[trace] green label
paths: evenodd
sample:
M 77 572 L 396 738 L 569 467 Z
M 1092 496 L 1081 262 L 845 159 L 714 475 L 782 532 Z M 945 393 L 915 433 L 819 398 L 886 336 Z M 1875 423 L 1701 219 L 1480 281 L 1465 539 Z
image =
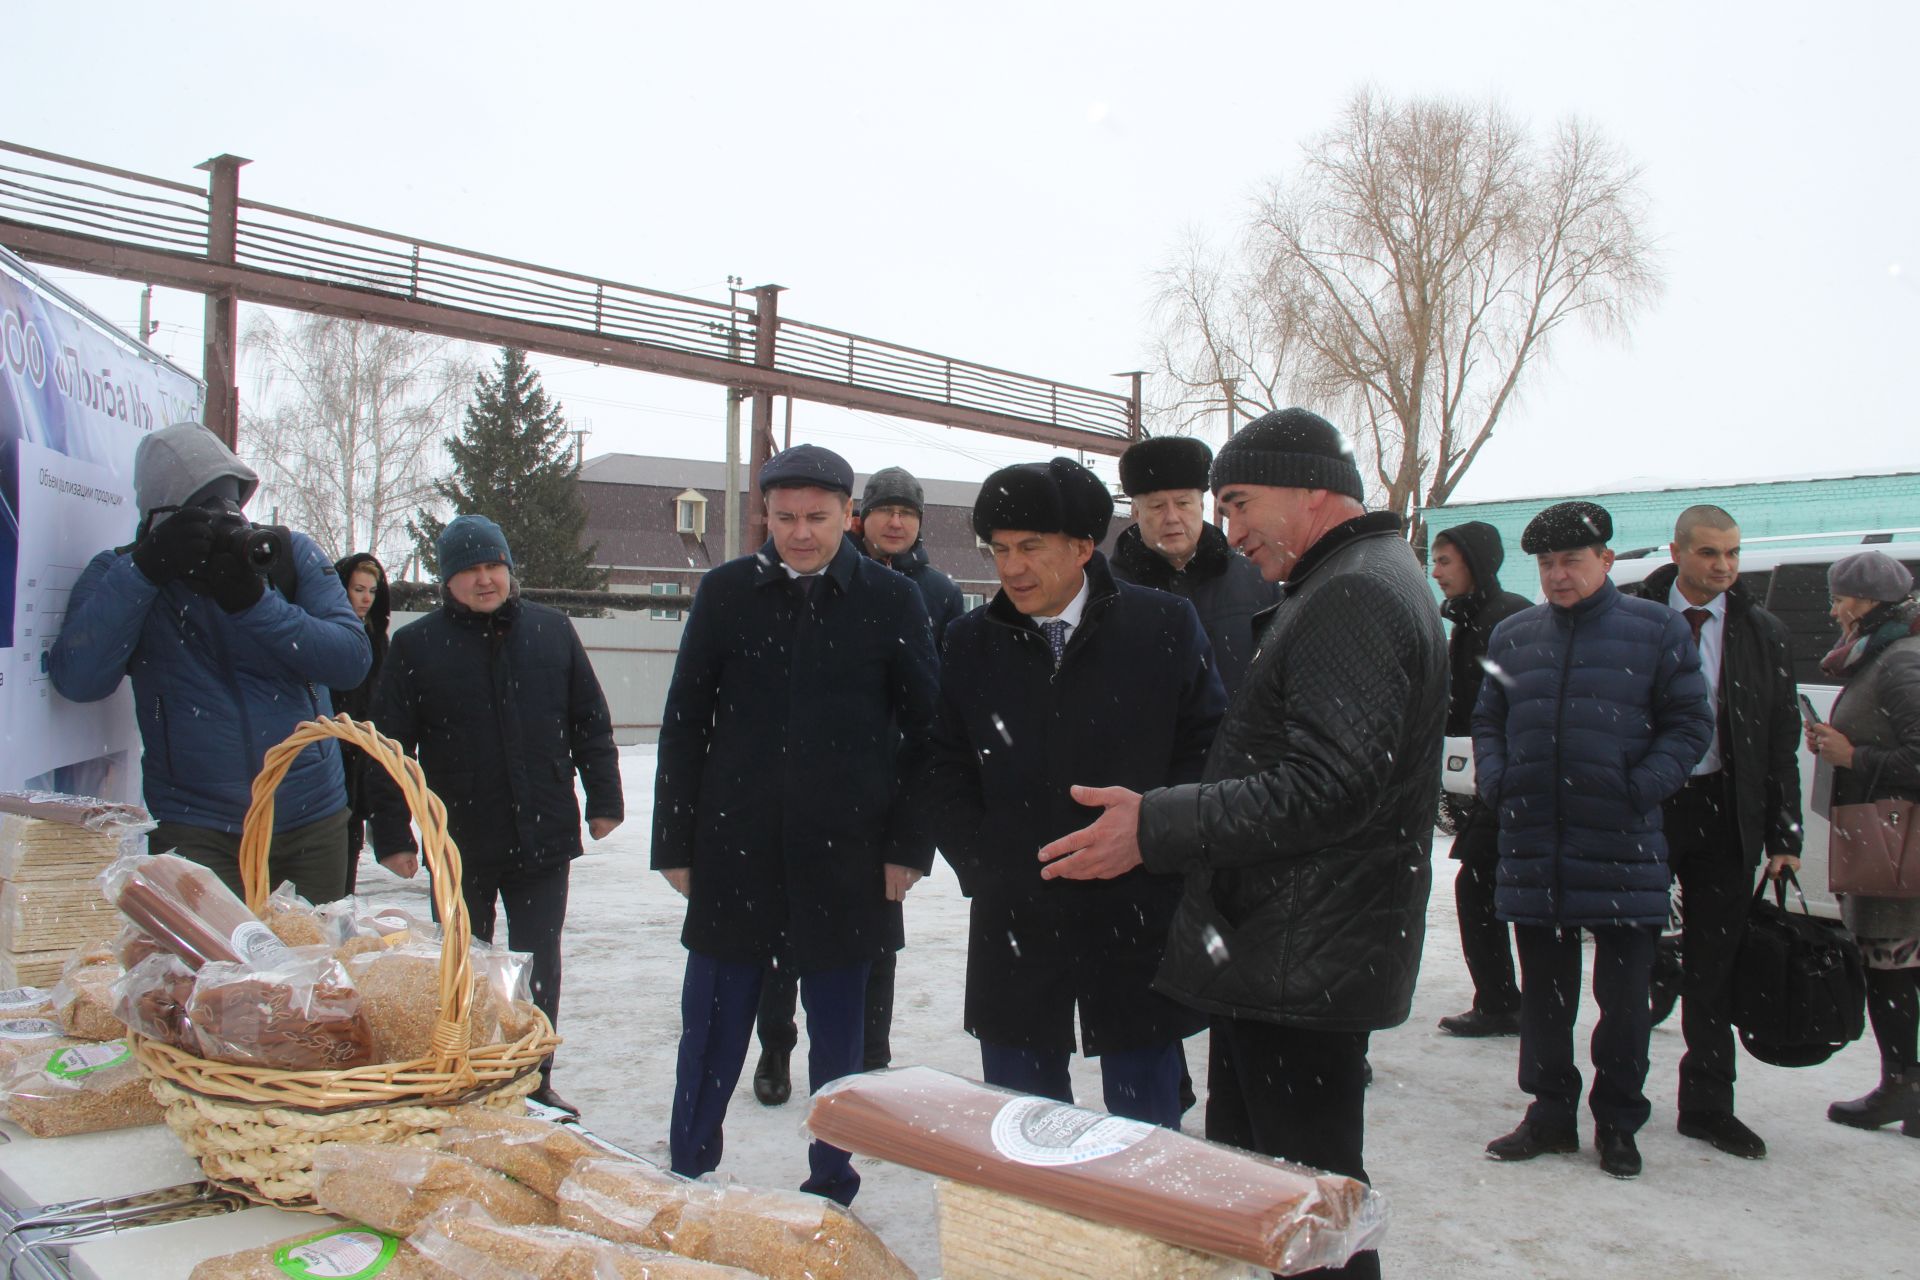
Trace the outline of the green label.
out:
M 77 1046 L 55 1052 L 48 1060 L 45 1071 L 48 1076 L 64 1080 L 74 1079 L 119 1065 L 131 1059 L 132 1049 L 124 1039 L 93 1044 Z
M 385 1272 L 397 1251 L 399 1242 L 396 1237 L 366 1227 L 344 1227 L 276 1248 L 273 1262 L 283 1274 L 296 1280 L 368 1280 Z

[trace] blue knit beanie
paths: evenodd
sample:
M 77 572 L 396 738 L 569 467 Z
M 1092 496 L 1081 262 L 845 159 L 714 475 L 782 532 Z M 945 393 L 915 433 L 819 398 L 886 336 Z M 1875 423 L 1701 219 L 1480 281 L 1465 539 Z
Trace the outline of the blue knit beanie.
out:
M 458 516 L 446 525 L 436 542 L 440 578 L 444 582 L 457 573 L 474 565 L 497 562 L 513 567 L 514 562 L 503 532 L 495 522 L 485 516 L 466 514 Z

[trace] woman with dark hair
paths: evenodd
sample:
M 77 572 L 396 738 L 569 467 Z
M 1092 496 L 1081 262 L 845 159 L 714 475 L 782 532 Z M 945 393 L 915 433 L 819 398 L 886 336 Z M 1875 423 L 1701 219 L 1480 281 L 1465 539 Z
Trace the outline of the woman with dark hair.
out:
M 1807 726 L 1809 750 L 1835 767 L 1830 799 L 1833 805 L 1865 804 L 1888 799 L 1920 801 L 1920 605 L 1910 598 L 1914 577 L 1904 565 L 1883 553 L 1869 550 L 1835 562 L 1828 575 L 1832 615 L 1842 628 L 1841 642 L 1823 659 L 1822 669 L 1845 685 L 1827 723 Z M 1859 1099 L 1832 1103 L 1828 1119 L 1858 1128 L 1877 1128 L 1899 1121 L 1906 1136 L 1920 1138 L 1920 899 L 1847 894 L 1842 897 L 1843 920 L 1856 937 L 1867 966 L 1868 1010 L 1881 1058 L 1881 1082 Z
M 372 664 L 364 680 L 352 689 L 331 691 L 334 711 L 365 722 L 372 720 L 372 705 L 388 646 L 390 603 L 388 584 L 383 566 L 372 553 L 362 552 L 343 557 L 334 566 L 357 616 L 366 628 L 372 645 Z M 364 826 L 371 811 L 364 779 L 369 760 L 358 748 L 342 742 L 341 747 L 350 812 L 347 875 L 343 893 L 349 897 L 355 892 L 360 854 L 365 841 Z

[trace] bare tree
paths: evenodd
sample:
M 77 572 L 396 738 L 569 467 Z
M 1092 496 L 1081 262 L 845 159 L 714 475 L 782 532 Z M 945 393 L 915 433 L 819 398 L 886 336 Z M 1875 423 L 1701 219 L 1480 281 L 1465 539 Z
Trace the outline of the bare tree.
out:
M 1238 247 L 1221 253 L 1195 237 L 1159 275 L 1161 419 L 1181 431 L 1222 410 L 1254 412 L 1304 400 L 1349 423 L 1379 503 L 1400 514 L 1445 502 L 1478 456 L 1530 368 L 1547 354 L 1553 333 L 1576 317 L 1598 331 L 1622 334 L 1660 289 L 1636 168 L 1586 124 L 1567 120 L 1539 141 L 1497 105 L 1423 99 L 1397 103 L 1368 90 L 1351 101 L 1336 126 L 1307 145 L 1298 175 L 1259 197 Z
M 304 530 L 336 555 L 368 549 L 396 570 L 410 546 L 405 523 L 419 508 L 436 504 L 434 485 L 446 469 L 442 441 L 455 424 L 470 392 L 476 365 L 466 345 L 453 340 L 325 316 L 301 316 L 284 328 L 266 313 L 255 313 L 246 333 L 246 348 L 263 369 L 262 412 L 244 415 L 242 444 L 283 520 Z

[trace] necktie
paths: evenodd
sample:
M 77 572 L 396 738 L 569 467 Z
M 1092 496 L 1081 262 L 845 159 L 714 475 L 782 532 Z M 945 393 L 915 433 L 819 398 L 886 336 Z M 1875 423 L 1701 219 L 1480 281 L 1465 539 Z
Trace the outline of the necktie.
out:
M 1691 607 L 1684 610 L 1683 614 L 1691 629 L 1693 639 L 1698 647 L 1704 625 L 1712 616 L 1711 610 L 1703 607 Z
M 1043 623 L 1040 627 L 1047 640 L 1055 669 L 1061 666 L 1069 628 L 1067 622 L 1057 619 Z

